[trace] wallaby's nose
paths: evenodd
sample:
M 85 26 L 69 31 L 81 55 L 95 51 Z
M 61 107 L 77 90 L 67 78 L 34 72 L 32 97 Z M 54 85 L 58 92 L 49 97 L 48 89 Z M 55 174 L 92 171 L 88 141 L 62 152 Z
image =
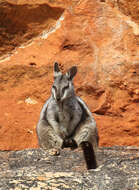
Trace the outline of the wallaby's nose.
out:
M 60 101 L 60 96 L 57 96 L 56 100 L 57 98 L 57 101 Z

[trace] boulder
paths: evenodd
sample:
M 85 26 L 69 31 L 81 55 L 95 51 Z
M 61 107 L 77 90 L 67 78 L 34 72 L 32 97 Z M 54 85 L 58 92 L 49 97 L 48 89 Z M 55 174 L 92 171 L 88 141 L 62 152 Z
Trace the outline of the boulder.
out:
M 81 150 L 77 151 L 63 150 L 59 156 L 51 156 L 50 152 L 39 149 L 30 149 L 19 151 L 6 151 L 0 152 L 0 163 L 2 163 L 0 166 L 0 189 L 3 190 L 8 189 L 12 190 L 16 189 L 20 190 L 21 189 L 31 190 L 40 189 L 46 189 L 59 190 L 63 189 L 68 190 L 80 189 L 93 190 L 130 190 L 135 190 L 139 189 L 139 148 L 135 147 L 113 147 L 109 148 L 100 148 L 97 153 L 98 161 L 99 165 L 97 169 L 87 171 L 86 169 Z

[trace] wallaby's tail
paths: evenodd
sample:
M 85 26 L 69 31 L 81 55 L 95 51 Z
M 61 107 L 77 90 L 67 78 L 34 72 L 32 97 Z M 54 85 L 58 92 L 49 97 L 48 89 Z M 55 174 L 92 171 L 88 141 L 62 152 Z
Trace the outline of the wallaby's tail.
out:
M 83 152 L 84 157 L 86 162 L 86 165 L 88 170 L 91 169 L 96 169 L 97 167 L 96 157 L 95 154 L 92 144 L 88 142 L 82 142 L 81 145 Z

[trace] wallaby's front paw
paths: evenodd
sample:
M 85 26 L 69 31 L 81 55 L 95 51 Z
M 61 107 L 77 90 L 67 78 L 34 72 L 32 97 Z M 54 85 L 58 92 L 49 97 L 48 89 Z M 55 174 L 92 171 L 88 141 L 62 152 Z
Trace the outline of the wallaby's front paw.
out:
M 72 140 L 72 144 L 71 149 L 73 150 L 77 148 L 78 146 L 75 140 L 74 139 L 70 139 Z
M 66 148 L 70 147 L 72 150 L 76 148 L 77 148 L 77 144 L 75 140 L 70 138 L 71 139 L 65 139 L 63 143 L 62 148 Z
M 63 142 L 61 149 L 62 147 L 62 149 L 65 148 L 69 147 L 69 139 L 65 139 Z

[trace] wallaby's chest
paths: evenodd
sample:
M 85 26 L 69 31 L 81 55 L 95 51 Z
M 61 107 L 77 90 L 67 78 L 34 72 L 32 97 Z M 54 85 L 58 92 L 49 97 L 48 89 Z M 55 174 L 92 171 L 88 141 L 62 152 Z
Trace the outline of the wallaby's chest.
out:
M 72 118 L 73 116 L 72 110 L 71 112 L 72 106 L 69 104 L 62 104 L 64 105 L 60 104 L 62 105 L 56 105 L 55 110 L 55 119 L 56 119 L 58 123 L 63 124 L 66 128 Z
M 80 106 L 76 100 L 71 100 L 73 101 L 69 101 L 62 103 L 58 103 L 60 104 L 53 102 L 51 102 L 48 107 L 47 112 L 47 117 L 48 121 L 49 119 L 53 119 L 61 125 L 66 126 L 64 127 L 68 127 L 70 122 L 76 117 L 80 118 L 82 114 L 82 110 Z
M 64 138 L 67 136 L 71 135 L 80 121 L 82 116 L 82 109 L 76 100 L 72 99 L 72 101 L 68 101 L 60 104 L 54 103 L 56 102 L 52 102 L 48 105 L 47 112 L 47 119 L 50 124 L 54 127 L 55 123 L 54 125 L 55 121 L 58 125 L 58 129 L 61 137 Z

